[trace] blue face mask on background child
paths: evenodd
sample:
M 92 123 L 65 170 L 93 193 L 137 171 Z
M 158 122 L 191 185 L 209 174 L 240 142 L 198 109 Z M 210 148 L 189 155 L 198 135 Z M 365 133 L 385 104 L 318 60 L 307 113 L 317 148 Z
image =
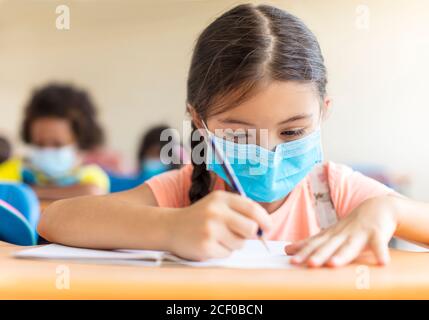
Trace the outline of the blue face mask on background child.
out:
M 215 136 L 215 142 L 223 152 L 230 163 L 233 170 L 248 197 L 258 202 L 273 202 L 281 199 L 288 195 L 305 176 L 313 169 L 315 165 L 322 162 L 323 156 L 321 144 L 321 136 L 320 129 L 303 138 L 298 140 L 280 144 L 276 146 L 275 151 L 271 151 L 254 144 L 239 144 Z M 215 158 L 211 148 L 207 148 L 207 156 L 206 161 L 207 169 L 214 172 L 230 185 L 230 183 L 219 161 Z
M 58 148 L 34 148 L 31 152 L 29 161 L 30 159 L 31 166 L 35 169 L 40 171 L 48 177 L 53 179 L 63 177 L 67 175 L 72 171 L 76 164 L 77 159 L 77 155 L 74 146 L 65 146 Z
M 149 159 L 144 159 L 142 162 L 142 170 L 141 175 L 146 179 L 148 179 L 154 176 L 162 173 L 168 171 L 169 167 L 169 166 L 165 164 L 159 159 L 155 159 L 147 158 Z

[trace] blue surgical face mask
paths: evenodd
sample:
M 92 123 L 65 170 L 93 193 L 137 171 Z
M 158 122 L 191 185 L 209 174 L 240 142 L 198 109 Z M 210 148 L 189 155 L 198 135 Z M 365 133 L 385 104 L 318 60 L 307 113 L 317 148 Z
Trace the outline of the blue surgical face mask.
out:
M 233 170 L 248 197 L 258 202 L 273 202 L 281 199 L 287 196 L 303 179 L 313 168 L 317 164 L 322 162 L 323 157 L 321 143 L 321 137 L 320 130 L 318 130 L 301 139 L 277 145 L 273 152 L 254 144 L 238 144 L 215 136 L 215 142 L 223 152 L 230 163 Z M 206 161 L 207 169 L 214 172 L 230 185 L 230 183 L 218 159 L 214 155 L 210 147 L 208 149 Z
M 70 173 L 76 164 L 77 159 L 77 155 L 74 146 L 71 145 L 58 148 L 41 148 L 37 147 L 32 149 L 30 156 L 30 162 L 33 167 L 37 170 L 41 171 L 47 176 L 51 178 L 57 178 L 62 177 Z
M 147 158 L 149 159 L 144 159 L 142 162 L 142 177 L 143 175 L 145 179 L 148 179 L 154 176 L 162 173 L 168 170 L 169 166 L 165 164 L 159 159 L 155 159 Z

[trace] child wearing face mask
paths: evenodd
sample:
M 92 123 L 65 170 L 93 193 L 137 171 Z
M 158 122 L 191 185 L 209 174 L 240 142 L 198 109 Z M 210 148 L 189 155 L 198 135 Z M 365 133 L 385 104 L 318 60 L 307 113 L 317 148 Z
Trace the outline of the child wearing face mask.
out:
M 139 146 L 137 156 L 137 173 L 130 175 L 120 175 L 113 173 L 109 173 L 111 187 L 110 192 L 119 192 L 131 189 L 141 184 L 147 180 L 155 176 L 170 170 L 180 168 L 184 161 L 187 161 L 187 153 L 173 133 L 172 129 L 164 125 L 160 125 L 150 129 L 144 133 Z
M 82 154 L 102 142 L 103 134 L 101 129 L 96 120 L 96 111 L 87 93 L 81 90 L 68 85 L 50 84 L 34 92 L 26 108 L 22 128 L 22 138 L 30 147 L 24 163 L 23 180 L 32 186 L 40 199 L 54 200 L 84 195 L 94 195 L 107 193 L 109 189 L 109 179 L 102 169 L 95 165 L 82 165 Z
M 55 202 L 45 212 L 39 225 L 39 232 L 51 241 L 73 246 L 99 248 L 118 248 L 168 250 L 184 258 L 200 260 L 226 256 L 243 245 L 244 239 L 255 239 L 260 227 L 268 240 L 283 240 L 293 242 L 285 248 L 286 253 L 294 256 L 292 262 L 314 267 L 327 266 L 340 266 L 350 263 L 366 248 L 370 248 L 381 265 L 389 261 L 388 242 L 393 235 L 425 244 L 429 244 L 429 205 L 407 199 L 389 188 L 343 165 L 324 161 L 321 143 L 321 124 L 331 104 L 326 91 L 327 78 L 324 61 L 317 39 L 300 19 L 282 10 L 269 5 L 240 5 L 221 15 L 200 34 L 194 50 L 187 82 L 187 109 L 193 122 L 192 147 L 192 164 L 155 176 L 139 187 L 126 192 L 105 196 L 77 198 Z M 231 192 L 230 182 L 222 168 L 211 155 L 210 150 L 200 139 L 202 133 L 212 136 L 230 163 L 247 196 L 243 197 Z
M 159 125 L 148 130 L 144 135 L 142 139 L 138 150 L 137 159 L 139 166 L 139 175 L 142 181 L 145 181 L 154 176 L 170 170 L 180 168 L 180 165 L 186 162 L 188 157 L 186 151 L 181 144 L 177 141 L 172 133 L 170 135 L 171 128 L 165 125 Z M 166 146 L 166 153 L 171 152 L 171 159 L 162 159 L 162 149 Z M 168 139 L 163 139 L 161 135 L 165 134 Z

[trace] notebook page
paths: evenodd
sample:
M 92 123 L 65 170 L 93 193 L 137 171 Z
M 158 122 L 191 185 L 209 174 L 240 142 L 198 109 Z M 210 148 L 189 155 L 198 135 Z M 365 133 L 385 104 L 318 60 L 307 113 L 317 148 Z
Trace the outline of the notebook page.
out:
M 214 267 L 227 268 L 250 269 L 279 269 L 292 268 L 290 261 L 290 257 L 284 253 L 284 248 L 287 242 L 281 241 L 268 241 L 266 242 L 270 250 L 269 253 L 259 240 L 247 240 L 245 245 L 241 250 L 235 251 L 228 257 L 223 259 L 211 259 L 201 262 L 194 262 L 185 260 L 181 260 L 180 263 L 188 266 L 197 267 Z M 168 256 L 164 261 L 169 258 Z
M 116 250 L 98 250 L 72 247 L 55 244 L 51 244 L 42 246 L 17 252 L 14 256 L 18 258 L 29 258 L 52 259 L 90 260 L 148 260 L 157 261 L 162 260 L 164 253 L 159 251 L 139 250 L 134 250 L 133 252 L 129 252 Z
M 248 240 L 242 249 L 233 252 L 229 257 L 221 259 L 210 259 L 206 261 L 200 262 L 191 261 L 183 259 L 168 253 L 165 253 L 162 264 L 165 265 L 172 265 L 177 264 L 195 267 L 211 267 L 249 269 L 273 269 L 292 268 L 290 261 L 290 257 L 284 253 L 284 247 L 289 242 L 281 241 L 266 241 L 270 251 L 268 253 L 264 245 L 258 240 Z M 120 250 L 126 252 L 135 253 L 139 252 L 139 250 Z
M 248 240 L 242 249 L 234 252 L 228 257 L 223 259 L 210 259 L 206 261 L 200 262 L 191 261 L 179 258 L 169 253 L 159 251 L 141 250 L 97 250 L 71 247 L 54 244 L 47 245 L 25 250 L 15 253 L 15 257 L 20 258 L 74 260 L 84 262 L 106 264 L 120 264 L 140 266 L 156 266 L 161 264 L 166 265 L 176 264 L 192 267 L 211 267 L 228 268 L 251 269 L 274 269 L 291 268 L 290 261 L 290 257 L 286 256 L 284 252 L 285 241 L 266 241 L 270 251 L 269 253 L 259 240 Z

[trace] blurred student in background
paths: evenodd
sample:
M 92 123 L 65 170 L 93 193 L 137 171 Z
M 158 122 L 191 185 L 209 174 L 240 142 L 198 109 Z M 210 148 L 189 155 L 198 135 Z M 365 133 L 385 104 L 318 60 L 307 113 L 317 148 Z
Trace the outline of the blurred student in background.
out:
M 173 133 L 171 128 L 165 125 L 158 125 L 150 129 L 143 134 L 139 146 L 137 154 L 137 169 L 135 173 L 131 175 L 124 175 L 109 173 L 111 187 L 110 192 L 119 192 L 131 189 L 136 187 L 143 183 L 150 178 L 170 170 L 178 168 L 187 161 L 188 157 L 186 151 Z M 162 138 L 163 131 L 167 139 Z M 163 152 L 167 153 L 163 157 Z
M 0 182 L 4 181 L 11 182 L 17 182 L 21 180 L 21 162 L 19 159 L 12 157 L 12 147 L 10 143 L 6 137 L 0 136 Z
M 5 162 L 6 161 L 11 157 L 12 149 L 10 144 L 8 140 L 4 137 L 0 136 L 0 164 Z
M 98 165 L 82 165 L 83 153 L 103 143 L 103 132 L 96 118 L 96 110 L 88 94 L 84 91 L 68 85 L 51 84 L 34 92 L 25 110 L 21 133 L 23 141 L 31 146 L 30 151 L 24 163 L 23 176 L 24 182 L 32 185 L 39 198 L 52 200 L 83 195 L 108 193 L 109 188 L 109 180 L 104 171 Z
M 178 139 L 177 140 L 171 130 L 171 128 L 165 125 L 159 125 L 148 130 L 142 137 L 138 151 L 137 158 L 140 175 L 144 181 L 156 175 L 166 171 L 179 168 L 188 158 L 187 152 L 183 147 Z M 166 147 L 164 159 L 161 153 L 161 150 Z M 162 134 L 163 132 L 168 139 L 163 139 Z

